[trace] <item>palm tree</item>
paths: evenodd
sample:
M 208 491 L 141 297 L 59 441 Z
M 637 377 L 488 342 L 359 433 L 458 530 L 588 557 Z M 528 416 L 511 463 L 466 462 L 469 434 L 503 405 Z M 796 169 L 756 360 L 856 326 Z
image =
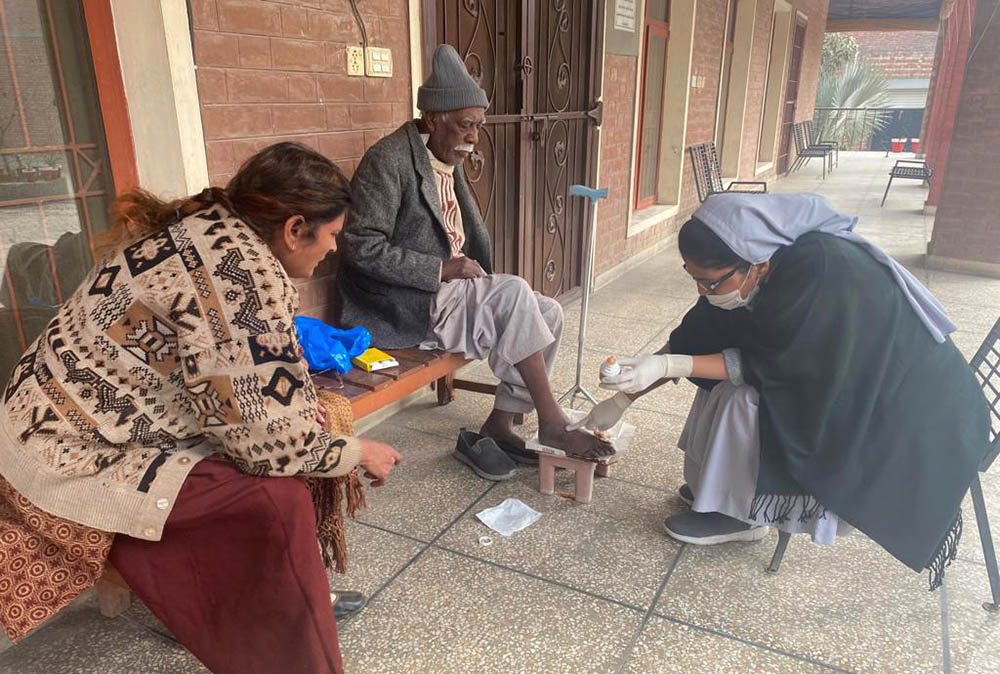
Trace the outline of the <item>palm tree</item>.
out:
M 883 108 L 888 104 L 887 83 L 882 71 L 859 55 L 855 55 L 843 67 L 832 72 L 823 72 L 818 85 L 816 107 L 820 108 L 816 125 L 820 138 L 835 140 L 843 147 L 867 147 L 874 132 L 883 129 L 889 122 L 889 112 L 870 108 Z M 868 108 L 863 111 L 825 111 L 821 108 Z

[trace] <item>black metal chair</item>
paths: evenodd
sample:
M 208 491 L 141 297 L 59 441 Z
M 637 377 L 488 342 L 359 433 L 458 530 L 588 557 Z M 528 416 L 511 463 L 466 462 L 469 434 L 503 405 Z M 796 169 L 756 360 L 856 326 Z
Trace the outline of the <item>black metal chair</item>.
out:
M 998 319 L 970 361 L 970 365 L 981 385 L 989 409 L 990 425 L 989 435 L 990 449 L 979 468 L 979 472 L 986 472 L 1000 453 L 1000 319 Z M 982 607 L 990 613 L 1000 611 L 1000 573 L 990 527 L 980 479 L 977 473 L 970 487 L 973 504 L 992 596 L 992 602 L 984 602 Z M 789 541 L 791 534 L 779 530 L 779 540 L 766 572 L 777 573 Z
M 716 148 L 713 141 L 693 145 L 688 148 L 692 164 L 697 189 L 700 202 L 704 202 L 706 198 L 712 194 L 730 192 L 767 193 L 767 184 L 763 181 L 731 181 L 728 186 L 724 186 Z M 743 186 L 751 185 L 761 189 L 732 189 L 736 186 Z
M 833 150 L 833 166 L 839 167 L 839 147 L 840 143 L 835 139 L 825 139 L 817 136 L 813 120 L 807 120 L 804 122 L 806 133 L 806 139 L 808 146 L 829 147 Z
M 889 179 L 880 207 L 884 206 L 885 201 L 894 178 L 907 179 L 915 179 L 925 181 L 930 180 L 934 172 L 933 168 L 924 161 L 901 159 L 896 161 L 889 173 Z
M 820 146 L 810 146 L 807 140 L 805 126 L 805 122 L 800 122 L 793 125 L 793 134 L 796 150 L 796 160 L 790 166 L 786 172 L 786 175 L 799 168 L 813 158 L 821 158 L 823 162 L 823 177 L 824 181 L 827 171 L 827 165 L 834 150 L 831 146 L 824 145 Z M 832 164 L 830 168 L 832 171 Z

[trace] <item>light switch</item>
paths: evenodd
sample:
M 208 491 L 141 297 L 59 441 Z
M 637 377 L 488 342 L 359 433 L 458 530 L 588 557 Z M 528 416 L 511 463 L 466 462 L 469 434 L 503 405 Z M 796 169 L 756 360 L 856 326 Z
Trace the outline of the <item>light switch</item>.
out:
M 387 48 L 373 47 L 368 47 L 366 52 L 365 67 L 365 74 L 370 77 L 391 77 L 393 72 L 392 61 L 392 54 L 391 49 Z

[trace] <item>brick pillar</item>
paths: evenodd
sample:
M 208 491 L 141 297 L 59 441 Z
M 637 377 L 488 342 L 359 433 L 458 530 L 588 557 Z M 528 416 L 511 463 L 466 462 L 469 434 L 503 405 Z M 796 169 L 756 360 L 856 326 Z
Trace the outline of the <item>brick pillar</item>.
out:
M 937 206 L 947 163 L 958 103 L 961 92 L 970 40 L 970 29 L 976 6 L 976 0 L 958 0 L 944 28 L 942 55 L 936 75 L 931 118 L 927 126 L 926 161 L 937 169 L 925 204 L 932 208 Z
M 1000 21 L 988 22 L 1000 0 L 979 0 L 971 32 L 971 51 L 960 61 L 968 63 L 957 104 L 946 162 L 940 184 L 940 194 L 928 261 L 933 266 L 1000 276 L 1000 191 L 997 170 L 1000 145 L 1000 78 L 997 74 L 997 66 L 1000 62 Z

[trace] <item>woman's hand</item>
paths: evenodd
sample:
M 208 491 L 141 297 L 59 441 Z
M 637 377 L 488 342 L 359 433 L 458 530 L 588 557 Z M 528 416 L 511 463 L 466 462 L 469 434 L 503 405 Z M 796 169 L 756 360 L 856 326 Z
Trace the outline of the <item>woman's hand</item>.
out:
M 619 391 L 630 394 L 641 393 L 663 379 L 683 378 L 691 376 L 693 367 L 693 358 L 687 355 L 667 354 L 664 355 L 645 355 L 633 358 L 619 358 L 618 361 L 624 370 L 618 375 L 604 378 L 600 384 L 601 388 Z
M 591 409 L 588 415 L 582 419 L 567 426 L 567 432 L 582 429 L 605 431 L 616 425 L 633 400 L 625 394 L 620 392 L 614 396 L 599 403 Z
M 321 402 L 317 402 L 316 415 L 316 419 L 319 424 L 325 428 L 327 427 L 327 420 L 325 410 Z
M 378 487 L 384 484 L 393 466 L 401 462 L 402 458 L 401 454 L 388 444 L 364 438 L 360 438 L 362 450 L 361 457 L 359 464 L 364 471 L 365 476 L 371 479 L 370 487 Z

